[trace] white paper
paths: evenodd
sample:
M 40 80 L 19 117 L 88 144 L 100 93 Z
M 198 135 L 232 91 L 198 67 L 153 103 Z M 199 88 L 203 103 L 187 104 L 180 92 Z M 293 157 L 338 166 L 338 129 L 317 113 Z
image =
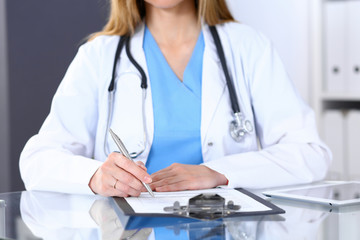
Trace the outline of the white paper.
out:
M 189 199 L 195 196 L 203 193 L 207 193 L 218 194 L 225 199 L 226 205 L 229 200 L 233 201 L 235 205 L 239 205 L 242 207 L 237 212 L 245 212 L 266 211 L 271 210 L 270 208 L 243 193 L 233 189 L 219 188 L 210 189 L 191 191 L 165 192 L 154 192 L 155 196 L 154 198 L 150 196 L 148 192 L 144 192 L 138 197 L 131 197 L 125 198 L 128 203 L 136 213 L 169 213 L 164 211 L 164 207 L 168 207 L 173 206 L 175 201 L 179 201 L 181 206 L 187 206 Z

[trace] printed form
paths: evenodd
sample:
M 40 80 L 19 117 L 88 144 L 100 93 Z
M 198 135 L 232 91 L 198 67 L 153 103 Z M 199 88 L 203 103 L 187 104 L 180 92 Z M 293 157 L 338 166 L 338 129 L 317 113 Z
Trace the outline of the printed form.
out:
M 166 213 L 163 208 L 173 206 L 175 201 L 179 201 L 181 206 L 187 206 L 189 199 L 197 195 L 210 193 L 211 194 L 217 194 L 224 198 L 225 198 L 225 205 L 231 200 L 233 201 L 235 205 L 239 205 L 242 207 L 236 212 L 246 212 L 267 211 L 271 209 L 256 200 L 241 192 L 234 189 L 218 188 L 212 189 L 196 190 L 173 192 L 154 192 L 155 196 L 154 198 L 150 196 L 148 192 L 144 192 L 138 197 L 132 197 L 124 198 L 127 202 L 132 208 L 136 213 Z

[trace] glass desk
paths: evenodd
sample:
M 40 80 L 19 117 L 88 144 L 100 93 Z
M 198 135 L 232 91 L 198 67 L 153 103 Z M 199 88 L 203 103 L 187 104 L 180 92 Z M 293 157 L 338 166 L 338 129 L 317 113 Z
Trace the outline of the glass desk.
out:
M 353 207 L 349 210 L 340 211 L 318 205 L 287 201 L 271 201 L 285 210 L 286 214 L 266 216 L 229 218 L 215 221 L 199 221 L 176 218 L 133 218 L 129 219 L 125 216 L 116 213 L 112 199 L 97 196 L 72 195 L 44 192 L 25 192 L 4 193 L 0 194 L 0 239 L 24 239 L 28 240 L 45 239 L 130 239 L 203 239 L 207 240 L 228 239 L 268 239 L 272 240 L 305 239 L 327 240 L 338 239 L 360 239 L 360 206 Z

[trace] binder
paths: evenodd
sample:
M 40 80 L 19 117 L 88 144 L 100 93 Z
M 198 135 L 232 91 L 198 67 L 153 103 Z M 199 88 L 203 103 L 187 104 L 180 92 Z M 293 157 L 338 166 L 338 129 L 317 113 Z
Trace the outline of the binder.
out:
M 325 6 L 325 51 L 326 58 L 325 71 L 326 80 L 325 87 L 326 92 L 331 93 L 342 93 L 346 92 L 346 57 L 345 58 L 346 50 L 346 46 L 345 41 L 347 32 L 345 28 L 346 24 L 346 1 L 326 1 Z
M 345 160 L 344 143 L 345 138 L 344 135 L 344 120 L 343 113 L 339 110 L 325 110 L 323 117 L 323 138 L 324 142 L 328 145 L 332 152 L 333 156 L 333 160 L 328 172 L 328 179 L 338 180 L 342 179 L 345 175 L 345 168 L 344 164 Z
M 360 1 L 346 1 L 347 7 L 348 18 L 347 25 L 348 31 L 347 44 L 348 48 L 347 55 L 348 59 L 346 69 L 349 80 L 348 88 L 348 92 L 360 94 Z
M 260 216 L 278 214 L 282 214 L 286 212 L 277 206 L 266 200 L 244 189 L 240 188 L 235 189 L 248 196 L 254 200 L 264 205 L 269 208 L 269 210 L 263 211 L 243 211 L 245 212 L 240 211 L 227 216 L 223 217 L 219 219 L 226 218 L 239 217 Z M 116 212 L 117 210 L 120 215 L 132 216 L 145 217 L 163 217 L 167 218 L 171 217 L 180 218 L 184 218 L 194 220 L 194 219 L 184 215 L 179 215 L 171 213 L 160 213 L 156 212 L 152 213 L 136 213 L 128 203 L 125 198 L 119 197 L 112 197 Z M 233 204 L 237 204 L 236 202 Z
M 360 143 L 359 145 L 360 139 L 360 110 L 350 110 L 346 117 L 346 130 L 347 140 L 346 140 L 348 160 L 348 174 L 350 179 L 355 180 L 360 180 Z

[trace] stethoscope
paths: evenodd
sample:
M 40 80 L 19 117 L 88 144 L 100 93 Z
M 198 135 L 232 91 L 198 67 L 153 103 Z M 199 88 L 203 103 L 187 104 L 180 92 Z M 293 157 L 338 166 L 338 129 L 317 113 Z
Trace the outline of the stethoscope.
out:
M 130 51 L 130 36 L 121 36 L 116 49 L 112 72 L 112 78 L 108 88 L 108 115 L 107 122 L 104 145 L 104 152 L 107 157 L 110 152 L 106 143 L 108 133 L 110 128 L 113 110 L 114 100 L 116 67 L 118 63 L 120 54 L 124 45 L 125 47 L 126 53 L 130 61 L 140 73 L 141 77 L 142 101 L 142 109 L 143 131 L 144 134 L 143 139 L 143 145 L 140 151 L 131 153 L 130 154 L 132 158 L 136 158 L 144 152 L 147 140 L 146 125 L 145 104 L 147 84 L 147 78 L 145 73 L 141 66 L 136 61 L 133 57 Z M 223 49 L 219 35 L 215 26 L 209 26 L 223 70 L 226 80 L 230 97 L 232 110 L 234 115 L 234 120 L 230 122 L 229 131 L 232 138 L 237 142 L 241 142 L 247 134 L 253 133 L 253 126 L 250 120 L 246 119 L 240 109 L 240 108 L 234 86 L 229 74 L 225 58 Z

